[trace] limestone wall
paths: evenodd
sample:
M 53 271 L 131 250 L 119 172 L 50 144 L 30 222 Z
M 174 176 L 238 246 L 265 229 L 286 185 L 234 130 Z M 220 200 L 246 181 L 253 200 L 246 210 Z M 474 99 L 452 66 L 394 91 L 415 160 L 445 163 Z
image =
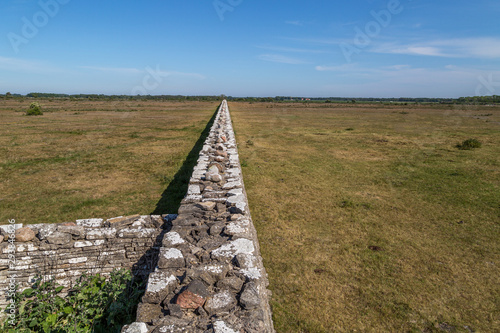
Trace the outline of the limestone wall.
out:
M 146 293 L 138 307 L 137 322 L 123 328 L 125 333 L 206 332 L 224 333 L 239 332 L 274 332 L 269 304 L 270 293 L 267 289 L 268 283 L 260 254 L 256 232 L 251 219 L 238 156 L 237 148 L 227 103 L 223 101 L 216 116 L 215 121 L 194 169 L 187 194 L 181 204 L 179 214 L 165 234 L 159 252 L 158 266 L 149 277 Z
M 16 225 L 15 240 L 11 235 L 10 231 L 14 226 L 0 226 L 0 289 L 1 293 L 0 306 L 3 310 L 8 302 L 8 294 L 11 289 L 11 283 L 19 284 L 21 290 L 31 286 L 37 274 L 41 274 L 46 277 L 54 276 L 60 285 L 70 287 L 83 272 L 107 275 L 115 269 L 123 268 L 132 269 L 133 274 L 146 278 L 156 265 L 160 245 L 165 231 L 161 227 L 177 215 L 153 216 L 136 216 L 120 217 L 107 220 L 99 219 L 78 220 L 74 223 L 66 223 L 52 224 Z M 8 241 L 12 238 L 13 242 Z

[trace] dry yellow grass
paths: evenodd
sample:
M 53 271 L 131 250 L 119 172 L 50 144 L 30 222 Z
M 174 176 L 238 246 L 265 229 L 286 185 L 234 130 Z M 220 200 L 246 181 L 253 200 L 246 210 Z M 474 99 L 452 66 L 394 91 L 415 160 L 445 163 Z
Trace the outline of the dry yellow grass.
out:
M 229 103 L 237 138 L 252 215 L 258 231 L 265 266 L 269 274 L 275 325 L 278 332 L 490 332 L 500 331 L 500 234 L 499 229 L 500 205 L 500 109 L 491 107 L 415 106 Z M 458 150 L 455 145 L 470 137 L 479 139 L 484 147 L 471 151 Z
M 189 153 L 199 138 L 217 107 L 217 103 L 137 101 L 131 102 L 57 100 L 41 100 L 44 116 L 25 116 L 24 112 L 31 101 L 13 100 L 0 100 L 0 223 L 6 224 L 10 218 L 22 223 L 66 222 L 81 218 L 99 217 L 106 218 L 121 215 L 159 213 L 174 213 L 179 200 L 184 194 L 180 185 L 178 191 L 171 191 L 169 199 L 161 196 L 178 173 L 177 185 L 187 182 L 185 175 L 178 174 Z

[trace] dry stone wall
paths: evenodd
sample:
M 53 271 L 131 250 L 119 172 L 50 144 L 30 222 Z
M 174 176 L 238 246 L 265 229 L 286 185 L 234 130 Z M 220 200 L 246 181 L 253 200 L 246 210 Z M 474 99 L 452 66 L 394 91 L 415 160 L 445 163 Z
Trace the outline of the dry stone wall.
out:
M 230 333 L 235 332 L 274 332 L 269 304 L 270 293 L 267 289 L 268 283 L 259 248 L 256 232 L 251 219 L 238 156 L 237 147 L 227 104 L 224 100 L 219 109 L 209 135 L 201 152 L 190 181 L 188 192 L 181 204 L 178 217 L 171 222 L 163 238 L 157 267 L 149 276 L 146 293 L 138 307 L 137 321 L 121 330 L 126 333 L 151 333 L 200 332 Z
M 69 223 L 21 225 L 9 226 L 0 226 L 0 289 L 2 293 L 0 300 L 0 306 L 3 310 L 8 303 L 8 294 L 11 282 L 18 284 L 21 290 L 30 287 L 35 281 L 37 275 L 56 278 L 57 283 L 66 287 L 62 294 L 85 272 L 108 275 L 115 269 L 123 268 L 132 270 L 135 275 L 146 279 L 148 275 L 156 266 L 159 250 L 163 236 L 166 231 L 162 228 L 177 215 L 166 215 L 162 216 L 148 215 L 144 216 L 134 215 L 135 216 L 119 217 L 106 220 L 100 219 L 87 219 Z M 15 230 L 15 242 L 9 242 L 10 230 L 13 226 Z

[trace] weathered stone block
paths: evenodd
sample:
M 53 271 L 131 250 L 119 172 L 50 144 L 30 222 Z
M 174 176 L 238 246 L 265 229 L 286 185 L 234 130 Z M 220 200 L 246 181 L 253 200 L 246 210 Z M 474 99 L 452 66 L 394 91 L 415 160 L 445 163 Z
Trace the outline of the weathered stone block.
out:
M 243 280 L 236 276 L 230 276 L 232 277 L 227 277 L 217 282 L 217 287 L 220 289 L 224 290 L 229 290 L 234 293 L 238 293 L 240 292 L 244 282 Z
M 78 226 L 82 226 L 86 228 L 97 228 L 102 226 L 104 220 L 100 218 L 92 218 L 90 219 L 81 219 L 76 221 L 76 223 Z
M 260 300 L 259 293 L 257 285 L 253 282 L 252 281 L 247 283 L 246 283 L 240 297 L 240 303 L 243 307 L 244 309 L 249 310 L 255 309 L 259 307 L 260 305 Z
M 15 238 L 16 242 L 28 242 L 34 239 L 35 237 L 35 233 L 32 229 L 28 227 L 24 227 L 24 228 L 17 229 L 15 233 Z
M 156 232 L 157 234 L 157 229 L 152 229 L 148 228 L 147 230 L 146 228 L 140 229 L 126 228 L 124 229 L 120 229 L 117 233 L 118 237 L 123 238 L 143 238 L 152 237 Z
M 80 248 L 92 246 L 94 245 L 94 243 L 90 241 L 78 241 L 74 243 L 74 247 L 76 248 Z
M 149 331 L 149 329 L 147 325 L 143 322 L 135 322 L 131 324 L 124 326 L 122 330 L 122 333 L 148 333 Z
M 198 185 L 189 185 L 187 193 L 188 197 L 190 195 L 200 195 L 201 193 L 200 186 Z
M 85 235 L 85 231 L 83 226 L 66 226 L 60 225 L 62 226 L 58 226 L 56 229 L 58 232 L 67 233 L 73 236 L 78 237 L 82 237 L 82 239 Z
M 178 296 L 176 302 L 181 308 L 188 309 L 195 309 L 202 306 L 205 302 L 205 301 L 209 294 L 207 288 L 204 283 L 198 280 L 192 280 L 189 284 L 186 290 L 185 290 L 180 294 Z
M 211 211 L 215 209 L 216 203 L 215 202 L 207 201 L 206 202 L 202 202 L 197 204 L 197 207 L 201 208 L 204 211 Z
M 235 260 L 236 264 L 241 268 L 240 272 L 245 275 L 248 279 L 252 280 L 256 280 L 261 278 L 262 276 L 257 257 L 251 253 L 240 253 L 236 255 Z
M 185 262 L 184 257 L 182 253 L 179 249 L 173 248 L 163 248 L 163 246 L 160 250 L 158 265 L 158 267 L 162 269 L 167 268 L 178 268 L 185 267 Z
M 233 294 L 227 290 L 224 290 L 208 298 L 205 304 L 204 309 L 211 315 L 223 312 L 227 312 L 234 308 L 237 304 L 237 301 Z
M 185 243 L 184 239 L 176 232 L 172 231 L 165 234 L 162 242 L 163 246 L 169 248 L 173 247 L 177 247 Z
M 160 304 L 165 298 L 168 294 L 174 291 L 178 284 L 178 280 L 174 275 L 169 272 L 158 271 L 150 274 L 148 281 L 147 288 L 145 294 L 142 299 L 143 302 L 149 303 Z
M 230 327 L 230 325 L 225 322 L 221 320 L 217 320 L 219 321 L 214 322 L 213 327 L 213 333 L 237 333 L 241 332 L 239 330 L 235 330 Z
M 41 240 L 45 240 L 47 236 L 48 236 L 52 234 L 57 231 L 56 230 L 57 226 L 54 224 L 48 224 L 41 226 L 38 231 L 37 237 Z
M 69 243 L 72 239 L 71 234 L 65 233 L 60 232 L 56 231 L 45 237 L 49 244 L 63 245 Z
M 105 228 L 101 229 L 89 230 L 87 232 L 86 239 L 89 240 L 102 239 L 106 239 L 115 238 L 116 236 L 116 232 L 117 232 L 116 228 Z
M 212 258 L 222 260 L 231 260 L 237 255 L 242 253 L 247 254 L 253 254 L 255 250 L 254 244 L 250 239 L 241 238 L 227 243 L 223 245 L 217 249 L 212 251 L 211 254 Z
M 124 217 L 122 216 L 109 219 L 106 221 L 106 225 L 107 225 L 114 228 L 118 228 L 132 224 L 134 222 L 140 218 L 141 218 L 141 215 L 137 214 L 136 215 L 132 215 Z

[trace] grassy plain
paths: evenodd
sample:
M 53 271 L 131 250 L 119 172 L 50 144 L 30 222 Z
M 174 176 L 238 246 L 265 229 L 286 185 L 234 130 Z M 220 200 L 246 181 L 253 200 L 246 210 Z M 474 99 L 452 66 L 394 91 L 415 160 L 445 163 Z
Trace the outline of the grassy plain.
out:
M 258 232 L 265 266 L 269 275 L 275 326 L 279 332 L 500 332 L 500 107 L 337 104 L 269 104 L 229 103 L 237 139 L 252 216 Z M 455 146 L 470 137 L 482 141 L 482 147 L 474 150 L 459 150 Z
M 10 218 L 19 223 L 49 223 L 71 221 L 77 219 L 95 217 L 107 218 L 121 215 L 159 213 L 174 213 L 180 200 L 185 194 L 187 182 L 192 171 L 185 167 L 193 161 L 186 161 L 196 143 L 216 109 L 217 103 L 210 102 L 100 101 L 41 100 L 44 116 L 24 116 L 25 111 L 32 100 L 0 99 L 0 224 L 6 224 Z

